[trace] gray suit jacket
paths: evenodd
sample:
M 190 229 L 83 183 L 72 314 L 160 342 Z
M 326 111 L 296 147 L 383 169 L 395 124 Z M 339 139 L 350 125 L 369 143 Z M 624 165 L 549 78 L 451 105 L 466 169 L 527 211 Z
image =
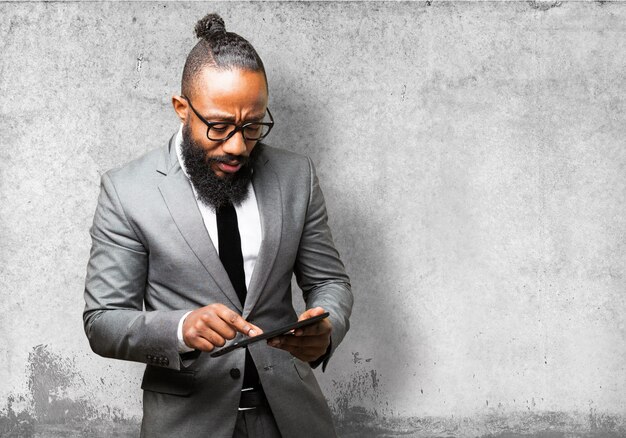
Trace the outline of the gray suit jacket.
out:
M 222 303 L 239 312 L 250 322 L 267 329 L 295 321 L 297 317 L 292 306 L 291 279 L 294 271 L 308 308 L 320 306 L 330 312 L 332 350 L 338 347 L 348 328 L 353 299 L 348 278 L 332 240 L 324 201 L 312 163 L 308 158 L 261 144 L 255 146 L 261 149 L 252 178 L 261 218 L 263 238 L 243 309 L 205 227 L 190 184 L 178 163 L 173 138 L 167 146 L 153 151 L 121 168 L 105 173 L 91 231 L 92 247 L 86 275 L 84 325 L 92 350 L 102 356 L 147 363 L 142 384 L 144 391 L 142 437 L 233 437 L 242 380 L 231 376 L 231 369 L 244 369 L 244 353 L 241 349 L 216 359 L 202 352 L 196 360 L 183 363 L 177 349 L 177 324 L 184 313 L 211 303 Z M 335 435 L 328 407 L 309 365 L 278 349 L 272 348 L 261 342 L 249 347 L 277 423 L 284 437 L 327 437 Z

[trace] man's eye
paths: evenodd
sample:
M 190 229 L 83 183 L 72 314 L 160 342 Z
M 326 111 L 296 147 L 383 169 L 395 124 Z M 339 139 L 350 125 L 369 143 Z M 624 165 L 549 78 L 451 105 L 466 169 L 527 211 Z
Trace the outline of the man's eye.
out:
M 245 128 L 246 133 L 255 134 L 259 132 L 261 130 L 262 126 L 263 125 L 257 124 L 251 124 Z
M 217 124 L 211 126 L 211 129 L 217 132 L 225 132 L 229 130 L 230 129 L 230 125 L 226 124 Z

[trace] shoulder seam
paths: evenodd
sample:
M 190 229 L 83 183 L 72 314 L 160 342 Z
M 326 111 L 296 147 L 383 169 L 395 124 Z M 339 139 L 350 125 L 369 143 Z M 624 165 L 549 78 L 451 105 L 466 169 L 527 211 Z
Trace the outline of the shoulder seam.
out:
M 106 176 L 109 180 L 116 197 L 117 201 L 119 204 L 121 208 L 121 210 L 127 223 L 132 230 L 134 234 L 137 241 L 142 243 L 143 247 L 143 243 L 139 238 L 137 231 L 129 219 L 125 209 L 123 203 L 122 203 L 114 183 L 112 179 L 108 173 L 106 173 L 102 176 Z

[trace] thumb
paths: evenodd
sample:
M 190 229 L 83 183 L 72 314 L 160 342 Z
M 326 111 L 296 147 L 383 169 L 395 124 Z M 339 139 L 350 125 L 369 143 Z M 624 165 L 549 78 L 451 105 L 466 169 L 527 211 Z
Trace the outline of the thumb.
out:
M 316 316 L 323 314 L 326 311 L 321 307 L 316 307 L 307 310 L 301 314 L 298 320 L 299 321 L 301 321 Z

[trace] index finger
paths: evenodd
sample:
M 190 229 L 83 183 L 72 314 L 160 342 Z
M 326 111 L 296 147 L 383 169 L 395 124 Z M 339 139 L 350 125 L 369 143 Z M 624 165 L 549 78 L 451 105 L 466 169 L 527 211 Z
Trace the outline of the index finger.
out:
M 218 312 L 218 316 L 224 321 L 232 327 L 241 333 L 245 335 L 250 337 L 259 335 L 263 333 L 262 329 L 252 324 L 245 320 L 242 316 L 228 308 L 224 307 Z
M 298 319 L 298 321 L 300 321 L 308 319 L 312 317 L 320 315 L 324 313 L 325 313 L 325 309 L 321 307 L 316 307 L 307 310 L 300 315 Z

